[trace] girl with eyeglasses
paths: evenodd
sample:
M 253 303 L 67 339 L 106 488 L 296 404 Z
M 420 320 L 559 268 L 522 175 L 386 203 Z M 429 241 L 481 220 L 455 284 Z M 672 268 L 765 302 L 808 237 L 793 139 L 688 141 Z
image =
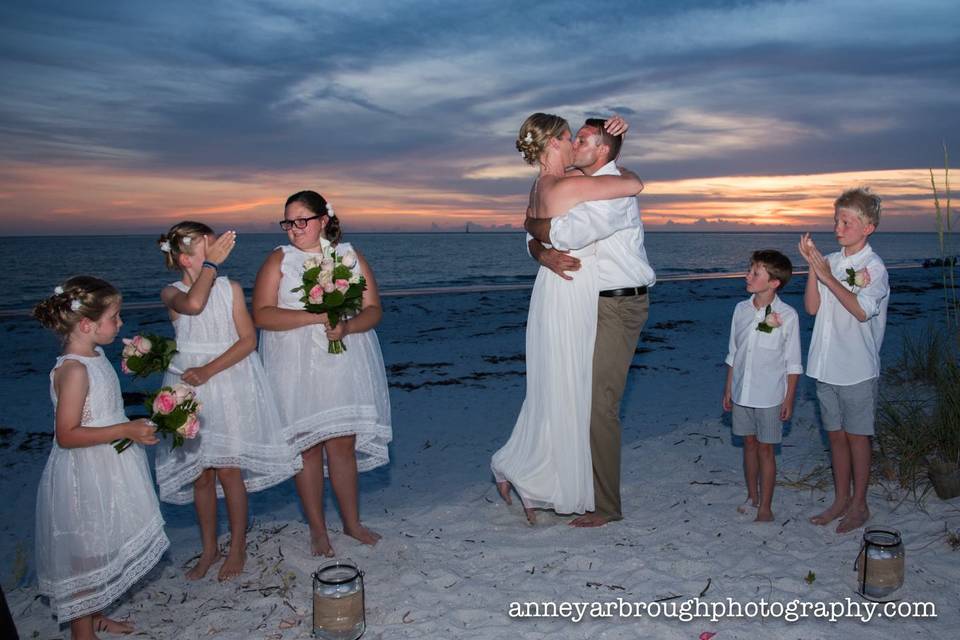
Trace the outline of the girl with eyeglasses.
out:
M 156 474 L 161 501 L 177 505 L 194 504 L 201 535 L 201 554 L 186 576 L 190 581 L 200 579 L 222 558 L 217 541 L 217 498 L 225 498 L 230 530 L 230 549 L 217 574 L 221 582 L 241 575 L 246 559 L 246 530 L 248 523 L 248 493 L 270 488 L 293 476 L 301 467 L 300 457 L 294 453 L 284 437 L 280 415 L 257 351 L 256 333 L 241 286 L 218 273 L 221 264 L 228 258 L 236 243 L 236 233 L 229 230 L 218 237 L 207 224 L 185 220 L 174 225 L 158 241 L 167 269 L 180 272 L 180 279 L 164 287 L 160 293 L 175 330 L 178 349 L 163 380 L 164 387 L 182 382 L 196 387 L 197 400 L 202 404 L 200 434 L 176 449 L 161 445 L 156 453 Z
M 374 273 L 362 255 L 347 243 L 341 242 L 340 221 L 324 197 L 314 191 L 302 191 L 289 196 L 280 225 L 291 243 L 275 249 L 263 264 L 257 276 L 253 299 L 253 315 L 256 326 L 261 329 L 260 349 L 265 368 L 276 395 L 287 438 L 303 458 L 303 469 L 294 479 L 310 529 L 313 555 L 334 556 L 323 514 L 324 474 L 328 475 L 340 509 L 345 534 L 373 546 L 381 536 L 360 523 L 358 508 L 358 473 L 388 464 L 388 444 L 392 438 L 390 407 L 382 355 L 374 327 L 380 322 L 382 311 Z M 295 289 L 303 284 L 304 262 L 332 246 L 339 255 L 355 252 L 358 268 L 366 281 L 361 311 L 330 329 L 326 315 L 307 312 Z M 342 339 L 347 351 L 337 354 L 328 354 L 328 342 Z

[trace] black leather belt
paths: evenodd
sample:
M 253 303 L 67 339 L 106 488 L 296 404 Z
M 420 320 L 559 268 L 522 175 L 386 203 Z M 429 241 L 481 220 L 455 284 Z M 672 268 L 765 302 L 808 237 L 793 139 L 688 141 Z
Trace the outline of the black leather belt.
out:
M 641 287 L 622 288 L 600 291 L 599 296 L 604 297 L 615 297 L 638 296 L 647 294 L 648 289 L 645 285 Z

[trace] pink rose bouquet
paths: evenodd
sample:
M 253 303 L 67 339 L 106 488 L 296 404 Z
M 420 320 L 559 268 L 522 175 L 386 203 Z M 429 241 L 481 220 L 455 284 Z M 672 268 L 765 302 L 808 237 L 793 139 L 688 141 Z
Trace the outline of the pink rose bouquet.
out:
M 130 339 L 123 339 L 124 346 L 121 355 L 121 369 L 124 373 L 139 377 L 145 377 L 153 373 L 166 371 L 173 356 L 177 351 L 175 341 L 155 334 L 145 333 L 136 335 Z
M 149 419 L 157 426 L 157 432 L 165 436 L 172 436 L 172 449 L 183 445 L 185 439 L 193 439 L 198 435 L 200 428 L 199 413 L 203 405 L 196 400 L 195 388 L 179 383 L 172 386 L 163 387 L 145 400 L 145 405 L 150 413 Z M 117 452 L 121 453 L 133 443 L 128 438 L 113 443 Z
M 321 255 L 309 258 L 304 262 L 303 284 L 291 291 L 303 293 L 300 299 L 306 310 L 312 313 L 326 313 L 331 327 L 335 327 L 344 317 L 356 315 L 362 307 L 362 295 L 367 283 L 360 273 L 356 252 L 349 250 L 340 255 L 333 246 L 324 249 Z M 339 354 L 347 350 L 341 339 L 328 342 L 328 353 Z
M 782 322 L 780 314 L 772 311 L 772 306 L 768 305 L 765 310 L 765 315 L 764 320 L 757 324 L 756 330 L 766 333 L 771 333 L 776 328 L 782 326 Z

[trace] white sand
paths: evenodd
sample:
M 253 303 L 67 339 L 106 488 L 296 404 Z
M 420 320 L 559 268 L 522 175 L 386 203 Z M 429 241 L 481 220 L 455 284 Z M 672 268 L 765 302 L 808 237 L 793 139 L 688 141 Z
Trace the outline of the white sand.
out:
M 774 499 L 775 524 L 755 524 L 734 510 L 744 497 L 740 449 L 731 444 L 729 426 L 719 409 L 729 317 L 735 303 L 744 296 L 739 281 L 663 283 L 654 290 L 652 313 L 624 401 L 623 489 L 625 520 L 599 529 L 573 529 L 563 519 L 542 512 L 537 527 L 527 527 L 518 504 L 508 508 L 499 500 L 489 474 L 489 455 L 506 440 L 522 398 L 524 292 L 391 298 L 380 334 L 390 375 L 395 434 L 391 466 L 361 476 L 361 510 L 366 524 L 385 535 L 382 543 L 371 549 L 343 536 L 333 504 L 326 509 L 337 555 L 354 559 L 366 573 L 368 638 L 697 638 L 704 631 L 718 632 L 716 638 L 829 638 L 841 633 L 856 640 L 952 637 L 960 624 L 960 552 L 951 551 L 944 531 L 960 527 L 958 501 L 944 502 L 931 495 L 921 504 L 892 486 L 871 486 L 872 523 L 901 529 L 908 553 L 904 602 L 934 602 L 938 618 L 831 622 L 811 618 L 789 624 L 778 618 L 679 621 L 675 619 L 511 619 L 510 602 L 646 602 L 682 595 L 664 603 L 670 607 L 703 592 L 708 603 L 738 602 L 865 602 L 855 594 L 853 563 L 863 531 L 841 536 L 805 520 L 830 502 L 829 461 L 818 426 L 816 404 L 809 381 L 802 383 L 794 419 L 777 460 L 780 479 L 795 479 L 820 468 L 827 490 L 778 487 Z M 311 573 L 320 562 L 308 554 L 308 536 L 290 483 L 251 497 L 252 526 L 247 571 L 238 581 L 219 585 L 213 574 L 197 584 L 185 581 L 183 566 L 199 549 L 191 507 L 163 507 L 173 548 L 164 561 L 110 612 L 132 618 L 145 638 L 305 638 L 310 634 Z M 14 445 L 0 450 L 2 580 L 22 637 L 65 637 L 36 593 L 32 568 L 32 518 L 36 483 L 46 457 L 50 418 L 44 377 L 55 352 L 29 346 L 39 335 L 25 320 L 13 328 L 22 369 L 36 369 L 22 374 L 8 361 L 2 400 L 17 404 L 17 431 L 40 431 L 38 451 L 17 451 L 24 434 L 9 436 Z M 896 271 L 884 361 L 891 365 L 904 331 L 914 332 L 942 299 L 930 271 Z M 139 311 L 127 318 L 129 331 L 156 319 L 156 311 Z M 26 572 L 15 590 L 17 545 L 28 552 Z M 801 277 L 783 298 L 800 310 Z M 811 323 L 802 324 L 805 354 Z

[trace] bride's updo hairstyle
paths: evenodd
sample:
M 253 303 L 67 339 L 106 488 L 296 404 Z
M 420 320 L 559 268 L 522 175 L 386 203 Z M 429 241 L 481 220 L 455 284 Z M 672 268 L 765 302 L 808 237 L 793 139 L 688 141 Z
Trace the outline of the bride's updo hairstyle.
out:
M 551 139 L 560 138 L 564 132 L 569 132 L 570 128 L 566 120 L 556 115 L 541 113 L 534 113 L 526 119 L 520 129 L 516 143 L 516 148 L 522 155 L 524 160 L 531 165 L 536 165 L 547 144 Z
M 72 277 L 54 289 L 53 295 L 39 302 L 34 308 L 32 314 L 42 325 L 64 338 L 70 334 L 83 317 L 97 322 L 110 306 L 110 305 L 121 300 L 121 294 L 111 283 L 91 276 L 81 275 Z

